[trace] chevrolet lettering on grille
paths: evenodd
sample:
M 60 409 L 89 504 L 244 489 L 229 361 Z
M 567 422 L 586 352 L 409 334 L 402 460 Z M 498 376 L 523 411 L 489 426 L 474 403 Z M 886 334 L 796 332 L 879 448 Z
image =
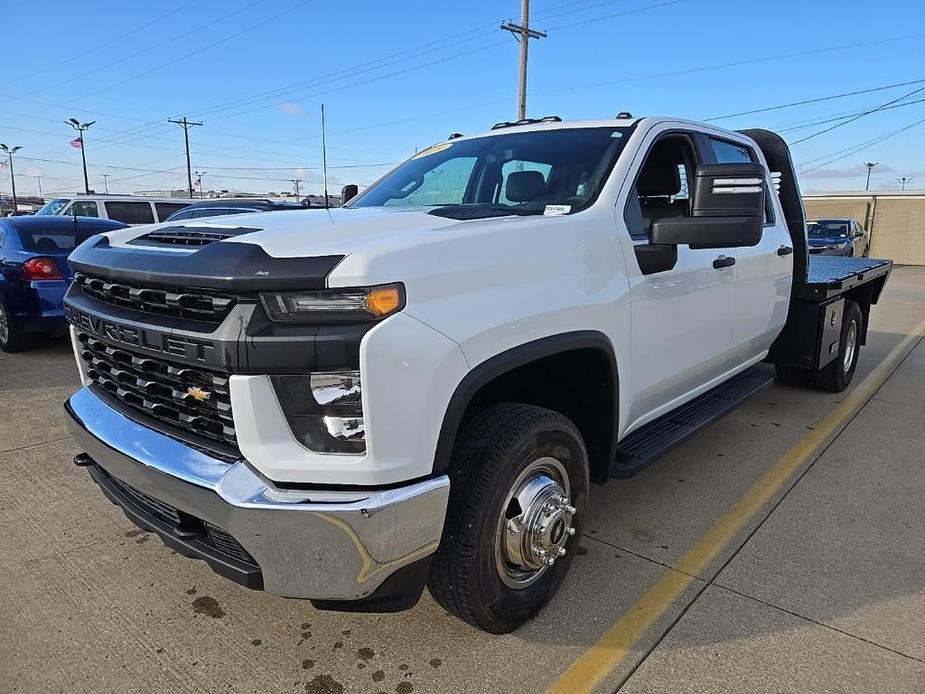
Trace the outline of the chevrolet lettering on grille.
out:
M 210 341 L 173 335 L 168 333 L 147 328 L 137 328 L 120 324 L 80 310 L 65 304 L 64 313 L 68 322 L 83 331 L 120 343 L 198 361 L 206 361 L 208 350 L 214 350 L 214 346 Z

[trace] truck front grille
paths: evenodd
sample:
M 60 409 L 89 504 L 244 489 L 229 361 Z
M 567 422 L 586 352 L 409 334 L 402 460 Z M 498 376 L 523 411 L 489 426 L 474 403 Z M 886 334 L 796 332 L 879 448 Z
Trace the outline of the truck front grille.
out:
M 143 312 L 218 323 L 226 317 L 236 302 L 235 297 L 210 292 L 206 290 L 195 290 L 185 291 L 134 282 L 117 282 L 77 272 L 74 277 L 74 282 L 85 295 L 108 304 L 137 310 Z
M 118 347 L 114 347 L 81 331 L 77 338 L 81 346 L 79 351 L 87 375 L 94 384 L 108 393 L 130 409 L 172 425 L 180 429 L 236 448 L 236 439 L 230 398 L 228 374 L 175 364 Z

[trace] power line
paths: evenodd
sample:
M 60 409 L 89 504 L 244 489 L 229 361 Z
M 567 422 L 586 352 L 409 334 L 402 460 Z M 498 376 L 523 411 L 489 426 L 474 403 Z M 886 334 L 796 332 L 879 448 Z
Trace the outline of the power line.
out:
M 211 49 L 217 46 L 239 37 L 265 25 L 309 4 L 313 0 L 303 0 L 303 1 L 260 22 L 254 23 L 237 32 L 187 53 L 179 57 L 117 82 L 100 88 L 81 96 L 77 100 L 85 99 L 96 95 L 153 73 Z M 266 0 L 258 0 L 261 2 Z
M 669 0 L 669 1 L 612 14 L 587 19 L 567 24 L 551 27 L 550 31 L 562 30 L 600 21 L 602 20 L 635 14 L 646 11 L 672 5 L 679 4 L 688 0 Z
M 925 117 L 890 133 L 826 155 L 802 163 L 797 166 L 804 166 L 825 159 L 829 159 L 824 163 L 811 168 L 800 171 L 798 175 L 803 175 L 827 166 L 859 152 L 869 147 L 884 141 L 921 124 L 925 123 Z
M 73 83 L 77 80 L 90 76 L 110 68 L 119 63 L 124 63 L 132 59 L 150 52 L 200 31 L 211 28 L 216 24 L 248 11 L 268 0 L 256 0 L 256 1 L 224 15 L 212 18 L 207 22 L 192 28 L 182 33 L 173 35 L 164 40 L 125 56 L 121 56 L 119 60 L 114 62 L 108 62 L 94 69 L 76 75 L 56 83 L 46 84 L 31 93 L 39 93 L 60 86 Z M 63 105 L 68 105 L 89 95 L 83 95 Z
M 780 54 L 762 57 L 703 66 L 672 71 L 591 83 L 579 84 L 567 87 L 531 92 L 533 94 L 550 94 L 609 86 L 616 84 L 652 80 L 698 73 L 792 58 L 863 47 L 916 39 L 925 37 L 925 32 L 881 39 Z
M 925 87 L 920 87 L 897 98 L 880 105 L 872 109 L 860 113 L 841 122 L 818 131 L 804 137 L 793 142 L 789 143 L 790 147 L 804 142 L 848 124 L 856 121 L 863 117 L 882 110 L 920 92 L 925 91 Z
M 79 53 L 71 56 L 50 66 L 41 69 L 37 71 L 16 77 L 7 86 L 47 73 L 69 63 L 73 63 L 78 60 L 105 48 L 112 48 L 114 42 L 113 36 L 108 36 L 106 41 Z M 163 20 L 186 9 L 199 0 L 191 0 L 145 23 L 127 31 L 119 31 L 115 41 L 119 41 L 138 33 Z M 51 85 L 46 85 L 42 88 L 47 88 Z
M 837 99 L 911 85 L 925 83 L 925 79 L 914 80 L 847 92 L 804 100 L 744 111 L 703 119 L 705 123 L 747 115 L 749 115 L 784 109 L 792 107 L 812 104 Z

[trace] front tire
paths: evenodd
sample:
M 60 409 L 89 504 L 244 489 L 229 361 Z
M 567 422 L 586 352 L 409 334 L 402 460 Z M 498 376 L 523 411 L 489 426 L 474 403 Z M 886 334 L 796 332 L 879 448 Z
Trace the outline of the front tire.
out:
M 566 574 L 576 551 L 588 495 L 589 478 L 587 455 L 581 435 L 573 423 L 562 414 L 534 406 L 509 403 L 491 406 L 471 419 L 457 439 L 450 468 L 450 496 L 442 538 L 429 570 L 428 587 L 435 600 L 453 615 L 482 630 L 496 634 L 511 632 L 529 620 L 551 599 Z
M 846 389 L 852 380 L 855 372 L 859 355 L 863 323 L 863 317 L 858 304 L 853 301 L 846 300 L 845 304 L 840 336 L 838 357 L 824 367 L 817 373 L 816 382 L 820 388 L 833 392 L 841 392 Z

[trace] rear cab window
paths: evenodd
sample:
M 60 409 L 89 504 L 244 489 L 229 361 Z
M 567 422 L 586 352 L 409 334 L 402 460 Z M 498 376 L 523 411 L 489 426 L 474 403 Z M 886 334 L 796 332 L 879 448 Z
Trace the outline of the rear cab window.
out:
M 147 202 L 125 201 L 105 201 L 105 206 L 108 218 L 130 224 L 147 224 L 155 222 L 154 215 L 151 203 Z
M 717 163 L 759 163 L 759 159 L 754 151 L 750 146 L 716 138 L 712 136 L 707 136 Z M 771 189 L 766 180 L 765 185 L 765 200 L 764 225 L 770 225 L 774 223 L 774 210 L 771 195 Z

